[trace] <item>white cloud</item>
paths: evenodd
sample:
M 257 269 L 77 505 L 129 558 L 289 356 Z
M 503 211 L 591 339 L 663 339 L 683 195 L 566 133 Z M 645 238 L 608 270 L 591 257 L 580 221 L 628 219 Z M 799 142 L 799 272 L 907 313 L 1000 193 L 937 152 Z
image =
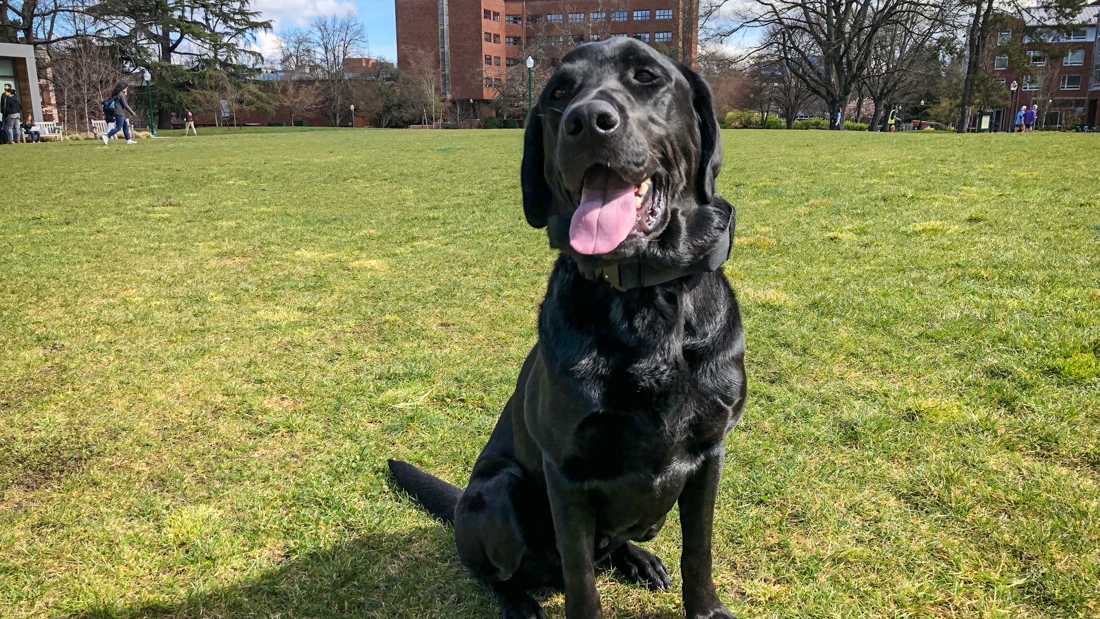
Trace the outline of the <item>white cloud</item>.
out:
M 356 14 L 356 6 L 354 2 L 343 0 L 257 0 L 253 6 L 265 17 L 275 21 L 274 25 L 276 30 L 287 28 L 304 26 L 315 17 L 322 17 Z

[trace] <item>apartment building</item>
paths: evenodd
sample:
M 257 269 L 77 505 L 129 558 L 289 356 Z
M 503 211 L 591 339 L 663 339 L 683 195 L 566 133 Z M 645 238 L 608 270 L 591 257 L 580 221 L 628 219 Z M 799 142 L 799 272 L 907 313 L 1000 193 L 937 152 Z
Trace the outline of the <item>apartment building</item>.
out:
M 451 101 L 460 117 L 486 117 L 492 114 L 489 104 L 509 77 L 508 67 L 522 65 L 529 55 L 542 66 L 552 66 L 566 52 L 577 44 L 617 36 L 630 36 L 646 42 L 678 60 L 693 64 L 697 54 L 698 0 L 396 0 L 398 66 L 403 70 L 437 75 L 444 98 Z
M 1006 25 L 991 37 L 985 69 L 1007 89 L 1011 103 L 1005 108 L 986 111 L 992 116 L 990 127 L 995 130 L 1011 130 L 1016 110 L 1021 106 L 1037 104 L 1040 110 L 1039 123 L 1040 128 L 1069 129 L 1081 125 L 1100 127 L 1100 1 L 1087 7 L 1070 23 L 1056 26 L 1036 17 L 1005 20 Z

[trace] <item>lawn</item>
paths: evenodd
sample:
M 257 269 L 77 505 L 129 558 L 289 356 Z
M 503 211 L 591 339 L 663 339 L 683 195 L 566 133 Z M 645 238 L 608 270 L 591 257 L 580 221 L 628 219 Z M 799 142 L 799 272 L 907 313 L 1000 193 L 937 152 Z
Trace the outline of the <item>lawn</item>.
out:
M 0 148 L 5 183 L 0 228 L 0 606 L 1 617 L 495 617 L 493 601 L 459 566 L 450 535 L 387 484 L 385 458 L 404 457 L 461 484 L 486 439 L 535 335 L 535 316 L 553 257 L 544 236 L 523 223 L 517 183 L 522 136 L 516 131 L 461 132 L 334 130 L 223 134 L 104 147 L 93 142 Z M 715 530 L 715 579 L 725 600 L 741 617 L 1097 617 L 1100 609 L 1100 137 L 1087 135 L 937 135 L 728 131 L 720 192 L 738 206 L 737 242 L 726 270 L 737 291 L 746 323 L 750 393 L 744 421 L 731 435 Z M 653 593 L 600 577 L 607 617 L 674 617 L 682 613 L 677 573 L 674 592 Z M 675 568 L 681 537 L 674 515 L 651 547 Z M 563 612 L 561 595 L 545 600 L 553 617 Z

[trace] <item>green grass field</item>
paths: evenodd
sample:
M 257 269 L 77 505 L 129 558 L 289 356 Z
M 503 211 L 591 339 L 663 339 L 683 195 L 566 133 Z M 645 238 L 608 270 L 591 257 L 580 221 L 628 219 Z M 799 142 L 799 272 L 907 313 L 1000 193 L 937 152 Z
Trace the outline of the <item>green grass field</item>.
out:
M 0 224 L 0 617 L 495 617 L 499 611 L 457 561 L 451 534 L 395 493 L 386 480 L 385 458 L 407 458 L 459 484 L 464 481 L 535 338 L 535 314 L 553 258 L 543 234 L 523 222 L 518 188 L 519 132 L 343 131 L 232 133 L 104 147 L 93 142 L 0 148 L 4 185 Z M 720 191 L 738 206 L 738 241 L 726 270 L 741 300 L 747 331 L 750 395 L 744 421 L 731 435 L 716 524 L 716 581 L 726 602 L 742 617 L 1100 617 L 1100 137 L 1085 135 L 982 136 L 728 131 Z M 683 612 L 676 590 L 656 594 L 600 577 L 608 617 L 676 617 Z M 675 514 L 651 547 L 677 572 L 680 535 Z M 563 614 L 560 595 L 545 600 L 553 617 Z

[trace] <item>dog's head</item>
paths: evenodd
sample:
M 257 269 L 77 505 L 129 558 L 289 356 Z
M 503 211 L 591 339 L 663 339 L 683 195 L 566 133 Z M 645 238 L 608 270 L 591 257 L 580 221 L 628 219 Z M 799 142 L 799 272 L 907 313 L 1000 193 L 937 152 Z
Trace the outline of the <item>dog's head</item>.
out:
M 540 96 L 528 119 L 522 168 L 522 190 L 526 220 L 535 228 L 547 227 L 552 245 L 575 258 L 582 266 L 634 258 L 659 262 L 688 264 L 706 249 L 731 216 L 728 205 L 724 209 L 714 204 L 715 180 L 721 167 L 722 149 L 708 85 L 693 70 L 674 62 L 637 40 L 622 37 L 580 46 L 566 55 Z

